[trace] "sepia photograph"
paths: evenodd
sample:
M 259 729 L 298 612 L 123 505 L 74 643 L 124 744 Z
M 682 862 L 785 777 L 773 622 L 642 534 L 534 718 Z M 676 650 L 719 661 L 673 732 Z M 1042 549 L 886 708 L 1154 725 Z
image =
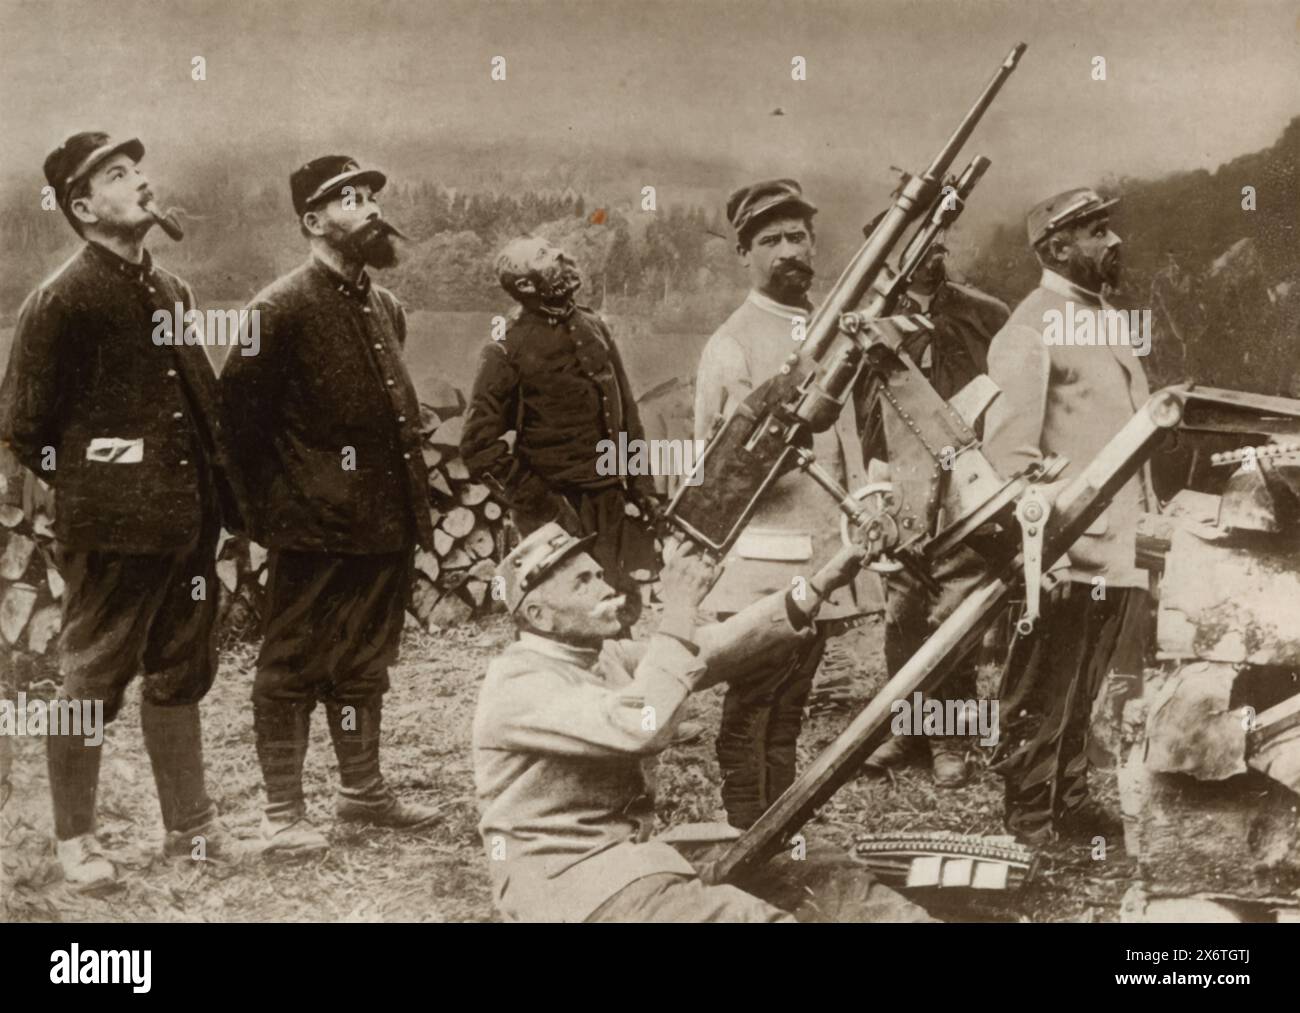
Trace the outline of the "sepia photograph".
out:
M 188 939 L 185 922 L 242 926 L 275 949 L 288 923 L 329 923 L 368 946 L 376 923 L 881 923 L 909 967 L 957 924 L 1121 923 L 1140 948 L 1085 935 L 1097 984 L 1249 985 L 1253 945 L 1226 927 L 1300 919 L 1300 0 L 2 0 L 0 190 L 0 920 L 43 932 L 29 977 L 150 992 L 150 948 Z M 1065 929 L 1015 928 L 1039 947 Z M 1214 940 L 1177 926 L 1215 923 Z

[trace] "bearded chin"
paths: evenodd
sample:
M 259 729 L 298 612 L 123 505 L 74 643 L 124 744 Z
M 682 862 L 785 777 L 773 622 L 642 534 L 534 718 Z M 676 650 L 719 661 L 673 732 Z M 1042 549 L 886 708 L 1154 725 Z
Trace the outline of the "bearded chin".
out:
M 400 259 L 392 234 L 384 230 L 376 231 L 364 229 L 358 232 L 338 237 L 333 244 L 340 253 L 349 260 L 379 269 L 387 268 L 395 265 Z

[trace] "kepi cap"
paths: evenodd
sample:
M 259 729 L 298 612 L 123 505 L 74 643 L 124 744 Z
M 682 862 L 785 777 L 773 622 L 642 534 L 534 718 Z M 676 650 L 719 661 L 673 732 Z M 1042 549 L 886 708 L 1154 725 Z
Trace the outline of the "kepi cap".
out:
M 1092 188 L 1075 188 L 1053 196 L 1035 206 L 1027 215 L 1027 233 L 1031 246 L 1035 246 L 1044 239 L 1064 226 L 1095 215 L 1108 209 L 1118 203 L 1119 198 L 1105 199 Z
M 122 142 L 114 142 L 107 133 L 92 131 L 74 134 L 45 158 L 43 169 L 47 182 L 54 190 L 57 203 L 64 209 L 69 193 L 77 183 L 91 174 L 98 165 L 119 152 L 127 154 L 135 163 L 141 161 L 145 150 L 138 138 L 132 138 Z
M 314 206 L 337 195 L 345 186 L 359 182 L 370 184 L 372 192 L 378 193 L 385 185 L 387 178 L 385 174 L 377 170 L 363 170 L 354 158 L 338 155 L 329 155 L 314 159 L 295 170 L 290 177 L 290 186 L 294 209 L 299 218 Z
M 589 546 L 597 538 L 594 534 L 578 538 L 565 530 L 559 523 L 551 521 L 529 534 L 498 566 L 497 573 L 504 583 L 504 600 L 509 613 L 514 614 L 530 591 L 537 587 L 560 563 Z
M 797 210 L 801 216 L 811 217 L 817 213 L 817 207 L 805 199 L 800 184 L 792 179 L 776 179 L 758 182 L 734 191 L 727 200 L 726 207 L 727 216 L 739 239 L 743 238 L 748 231 L 756 227 L 761 219 L 780 207 L 789 206 Z

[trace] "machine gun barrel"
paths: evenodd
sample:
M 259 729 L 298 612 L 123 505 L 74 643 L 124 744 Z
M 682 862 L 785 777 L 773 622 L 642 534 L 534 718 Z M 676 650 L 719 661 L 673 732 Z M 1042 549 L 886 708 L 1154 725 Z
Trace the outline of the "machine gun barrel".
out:
M 913 177 L 906 182 L 879 223 L 843 271 L 829 295 L 812 318 L 800 356 L 804 369 L 819 359 L 837 334 L 839 314 L 855 309 L 872 287 L 884 268 L 888 257 L 908 228 L 931 207 L 953 161 L 1016 66 L 1027 45 L 1019 42 L 1013 49 L 924 173 Z

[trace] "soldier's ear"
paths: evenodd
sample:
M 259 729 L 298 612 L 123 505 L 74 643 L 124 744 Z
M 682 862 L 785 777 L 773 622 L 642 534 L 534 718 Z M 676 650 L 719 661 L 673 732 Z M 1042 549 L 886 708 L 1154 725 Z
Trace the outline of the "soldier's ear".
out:
M 308 210 L 302 217 L 302 225 L 304 230 L 311 236 L 320 236 L 324 234 L 324 226 L 320 214 L 314 210 Z
M 89 195 L 74 198 L 68 205 L 73 216 L 79 221 L 84 224 L 93 224 L 98 222 L 98 217 L 90 210 L 89 199 Z
M 1069 260 L 1069 251 L 1072 241 L 1069 237 L 1060 233 L 1055 233 L 1048 238 L 1047 245 L 1049 257 L 1052 261 L 1064 263 Z
M 530 627 L 542 633 L 549 633 L 554 631 L 554 617 L 549 607 L 537 600 L 530 600 L 523 603 L 521 610 L 524 618 Z

